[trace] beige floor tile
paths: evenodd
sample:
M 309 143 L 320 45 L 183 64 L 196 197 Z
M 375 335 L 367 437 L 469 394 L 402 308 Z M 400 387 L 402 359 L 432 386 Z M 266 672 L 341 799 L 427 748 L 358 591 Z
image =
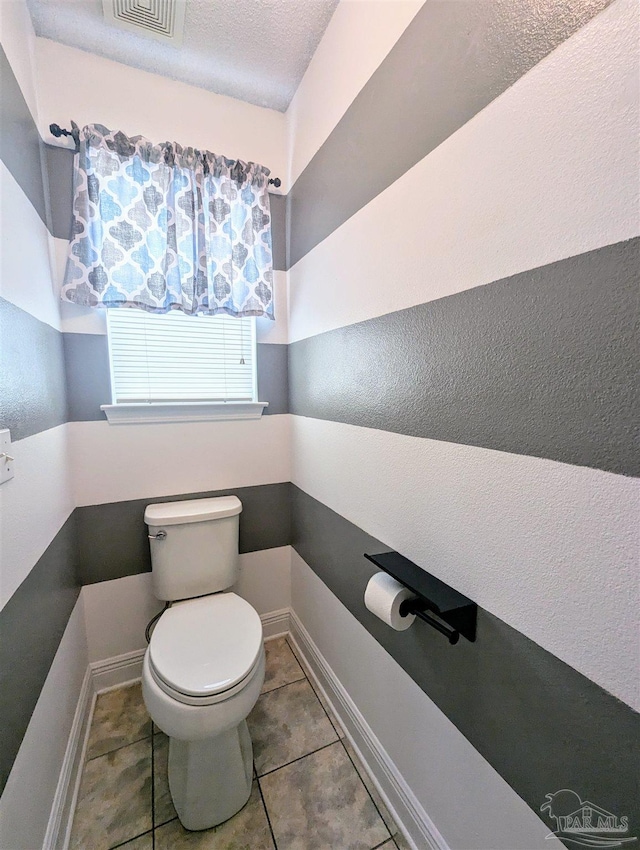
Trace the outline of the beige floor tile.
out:
M 151 734 L 151 723 L 143 701 L 140 682 L 129 686 L 98 695 L 92 720 L 87 752 L 87 759 L 91 759 L 139 740 Z
M 362 782 L 340 742 L 336 743 L 263 777 L 260 782 L 276 841 L 279 850 L 326 850 L 336 848 L 352 850 L 371 850 L 389 837 L 389 833 L 377 812 Z
M 149 832 L 124 844 L 119 846 L 117 850 L 152 850 L 153 846 L 152 832 Z
M 349 756 L 355 765 L 360 777 L 372 798 L 393 838 L 398 834 L 401 834 L 392 816 L 374 784 L 361 760 L 356 753 L 350 742 L 345 738 L 343 742 Z
M 255 765 L 259 776 L 337 740 L 336 734 L 316 696 L 306 680 L 301 680 L 262 695 L 248 719 L 248 723 L 253 743 Z
M 151 739 L 147 738 L 91 760 L 85 765 L 72 830 L 70 845 L 71 850 L 107 850 L 151 829 Z
M 163 732 L 154 736 L 153 744 L 154 750 L 154 825 L 161 825 L 177 817 L 170 793 L 168 781 L 168 763 L 169 739 Z
M 305 675 L 287 642 L 285 638 L 281 637 L 265 642 L 265 649 L 266 662 L 265 671 L 265 679 L 262 691 L 264 693 L 287 684 L 303 679 Z
M 325 711 L 329 717 L 334 727 L 339 738 L 344 738 L 344 732 L 335 714 L 320 690 L 315 683 L 314 678 L 307 665 L 290 643 L 293 654 L 300 665 L 305 675 L 310 681 L 315 692 Z
M 399 850 L 412 850 L 412 849 L 402 833 L 398 831 L 394 836 L 395 847 Z
M 176 819 L 155 831 L 155 850 L 275 850 L 265 811 L 257 784 L 254 782 L 250 799 L 246 806 L 235 816 L 219 826 L 210 830 L 191 832 L 184 829 Z

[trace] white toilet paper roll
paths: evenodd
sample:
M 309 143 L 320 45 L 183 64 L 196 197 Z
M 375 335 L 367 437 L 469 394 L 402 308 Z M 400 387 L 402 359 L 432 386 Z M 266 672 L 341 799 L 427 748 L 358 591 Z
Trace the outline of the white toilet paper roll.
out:
M 415 598 L 415 595 L 387 573 L 379 572 L 370 579 L 365 590 L 364 601 L 368 610 L 394 629 L 400 631 L 408 629 L 415 620 L 415 615 L 401 616 L 399 611 L 401 603 L 405 600 Z

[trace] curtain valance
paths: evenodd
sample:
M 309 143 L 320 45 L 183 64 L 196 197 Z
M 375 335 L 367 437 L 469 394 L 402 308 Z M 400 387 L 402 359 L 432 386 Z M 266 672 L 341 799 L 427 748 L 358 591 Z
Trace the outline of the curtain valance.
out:
M 73 225 L 61 298 L 78 304 L 95 307 L 135 307 L 162 314 L 176 308 L 188 314 L 225 313 L 236 316 L 266 316 L 273 319 L 271 222 L 268 189 L 269 170 L 260 165 L 234 160 L 172 142 L 153 144 L 141 136 L 129 137 L 96 124 L 83 127 L 74 163 Z

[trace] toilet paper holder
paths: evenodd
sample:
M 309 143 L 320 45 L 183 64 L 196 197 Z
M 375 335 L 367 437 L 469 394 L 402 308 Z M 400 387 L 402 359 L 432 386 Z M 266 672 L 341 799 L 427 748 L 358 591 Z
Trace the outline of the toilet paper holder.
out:
M 403 616 L 413 614 L 446 636 L 451 644 L 456 644 L 461 635 L 471 642 L 476 642 L 477 604 L 468 598 L 395 551 L 390 551 L 372 555 L 364 553 L 365 557 L 379 568 L 390 575 L 414 594 L 416 599 L 403 601 L 399 610 Z

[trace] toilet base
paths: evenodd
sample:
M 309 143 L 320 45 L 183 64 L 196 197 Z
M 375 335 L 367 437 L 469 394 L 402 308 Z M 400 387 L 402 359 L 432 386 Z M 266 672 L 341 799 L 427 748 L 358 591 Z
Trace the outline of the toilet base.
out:
M 240 724 L 212 738 L 189 741 L 170 738 L 168 775 L 170 792 L 180 821 L 185 828 L 192 831 L 208 829 L 225 821 L 238 812 L 247 802 L 251 792 L 253 763 L 252 742 L 244 719 Z

